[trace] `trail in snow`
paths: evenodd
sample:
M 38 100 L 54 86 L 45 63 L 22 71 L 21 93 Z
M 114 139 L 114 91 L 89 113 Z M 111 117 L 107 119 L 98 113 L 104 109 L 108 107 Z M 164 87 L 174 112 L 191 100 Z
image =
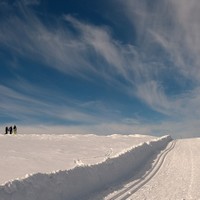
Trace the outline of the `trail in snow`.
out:
M 131 199 L 141 200 L 146 198 L 150 199 L 164 199 L 162 200 L 175 199 L 196 200 L 200 199 L 200 193 L 199 189 L 200 179 L 199 181 L 200 173 L 199 167 L 200 165 L 200 156 L 199 158 L 200 140 L 198 139 L 186 139 L 184 140 L 178 140 L 176 145 L 173 151 L 169 153 L 165 162 L 161 169 L 151 181 L 147 184 L 142 189 L 131 196 Z
M 200 192 L 199 188 L 200 182 L 200 158 L 199 153 L 200 145 L 200 141 L 199 137 L 194 139 L 184 139 L 176 141 L 176 146 L 174 141 L 169 144 L 167 149 L 160 153 L 149 171 L 143 175 L 145 171 L 145 167 L 138 172 L 137 175 L 127 182 L 120 185 L 109 190 L 105 191 L 101 194 L 99 193 L 96 197 L 92 196 L 91 200 L 98 200 L 102 199 L 107 200 L 161 200 L 200 200 Z
M 162 166 L 163 163 L 167 155 L 170 151 L 174 149 L 176 141 L 172 141 L 168 146 L 158 157 L 150 170 L 144 176 L 140 177 L 140 179 L 136 181 L 130 182 L 128 187 L 127 187 L 110 198 L 105 198 L 108 200 L 125 200 L 129 198 L 129 197 L 143 186 L 155 176 L 155 175 Z

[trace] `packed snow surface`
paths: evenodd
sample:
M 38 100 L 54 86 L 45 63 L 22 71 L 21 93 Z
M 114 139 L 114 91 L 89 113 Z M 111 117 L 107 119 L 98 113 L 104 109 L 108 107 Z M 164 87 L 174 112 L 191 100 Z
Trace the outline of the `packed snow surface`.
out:
M 136 135 L 122 136 L 117 135 L 107 136 L 98 136 L 90 135 L 84 136 L 78 135 L 58 136 L 46 135 L 40 136 L 32 135 L 22 136 L 10 136 L 6 137 L 2 136 L 1 141 L 1 155 L 3 163 L 0 171 L 5 171 L 2 175 L 5 181 L 5 174 L 13 174 L 17 171 L 21 173 L 27 174 L 24 178 L 3 183 L 0 187 L 0 200 L 23 200 L 27 199 L 32 200 L 61 200 L 86 199 L 93 193 L 101 190 L 123 180 L 136 170 L 142 167 L 145 162 L 151 157 L 167 146 L 168 143 L 172 140 L 170 136 L 155 138 L 148 136 L 140 136 Z M 26 169 L 33 174 L 34 175 L 28 175 Z M 58 171 L 48 172 L 56 169 Z
M 137 174 L 132 173 L 132 177 L 123 182 L 118 182 L 116 187 L 110 187 L 102 192 L 92 196 L 89 200 L 200 200 L 200 192 L 199 188 L 200 182 L 200 158 L 199 154 L 200 144 L 200 138 L 194 138 L 188 139 L 175 140 L 169 143 L 167 147 L 162 151 L 158 154 L 155 160 L 149 160 L 141 169 Z
M 173 200 L 200 200 L 200 188 L 199 190 L 200 182 L 200 152 L 199 154 L 200 146 L 200 139 L 196 138 L 197 139 L 188 139 L 178 140 L 175 145 L 173 149 L 167 156 L 164 163 L 160 169 L 151 180 L 147 183 L 139 190 L 129 197 L 129 199 L 140 200 L 146 199 L 151 200 L 159 199 L 166 200 L 172 199 Z

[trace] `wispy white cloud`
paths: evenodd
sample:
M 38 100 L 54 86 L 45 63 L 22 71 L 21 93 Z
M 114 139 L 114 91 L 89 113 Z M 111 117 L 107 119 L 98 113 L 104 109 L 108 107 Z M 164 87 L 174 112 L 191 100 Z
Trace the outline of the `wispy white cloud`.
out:
M 97 26 L 77 19 L 69 15 L 63 15 L 59 22 L 55 20 L 52 26 L 47 25 L 30 9 L 29 5 L 35 5 L 40 2 L 36 0 L 25 0 L 15 5 L 20 14 L 0 20 L 0 44 L 11 51 L 15 55 L 25 57 L 42 63 L 63 73 L 81 77 L 95 81 L 95 77 L 100 77 L 103 81 L 126 92 L 126 94 L 132 95 L 140 99 L 153 109 L 166 115 L 183 119 L 185 122 L 195 118 L 199 119 L 200 115 L 197 110 L 199 106 L 200 68 L 200 60 L 199 56 L 200 52 L 200 25 L 199 21 L 200 17 L 199 10 L 200 4 L 198 0 L 179 0 L 175 1 L 171 0 L 154 3 L 149 7 L 147 1 L 131 0 L 124 1 L 118 0 L 123 11 L 123 13 L 129 20 L 132 27 L 136 32 L 136 47 L 132 44 L 124 44 L 112 37 L 112 31 L 109 27 L 103 26 Z M 85 112 L 81 112 L 77 109 L 64 108 L 54 105 L 53 112 L 49 112 L 51 105 L 31 99 L 9 88 L 1 86 L 0 91 L 4 92 L 4 99 L 1 106 L 9 111 L 8 107 L 13 108 L 14 106 L 8 104 L 5 99 L 14 99 L 29 103 L 35 104 L 39 111 L 41 107 L 45 108 L 46 115 L 53 113 L 58 117 L 69 120 L 78 119 L 86 119 L 86 121 L 93 121 L 92 117 Z M 170 95 L 166 92 L 165 87 L 161 80 L 165 73 L 180 84 L 183 78 L 194 83 L 193 88 L 185 92 L 184 88 L 180 94 Z M 24 111 L 24 107 L 21 103 L 18 107 L 21 111 Z M 34 87 L 29 89 L 34 92 Z M 179 75 L 182 79 L 178 80 Z
M 133 75 L 133 69 L 129 66 L 132 61 L 132 56 L 135 57 L 135 52 L 133 47 L 120 44 L 120 42 L 113 40 L 109 29 L 105 27 L 99 27 L 79 21 L 71 16 L 64 16 L 64 19 L 68 21 L 76 30 L 79 34 L 74 35 L 73 32 L 64 25 L 64 21 L 58 25 L 54 25 L 54 27 L 48 27 L 34 14 L 32 10 L 23 4 L 19 4 L 17 8 L 21 11 L 21 16 L 12 16 L 12 18 L 5 19 L 1 22 L 0 43 L 19 55 L 31 58 L 32 59 L 41 61 L 50 67 L 55 68 L 65 73 L 82 76 L 86 78 L 90 78 L 89 74 L 91 73 L 101 77 L 107 80 L 119 83 L 112 75 L 117 75 L 122 77 L 127 81 L 132 82 L 132 78 L 130 74 L 131 71 Z M 91 61 L 91 57 L 94 57 L 95 62 Z M 23 37 L 23 41 L 19 40 Z
M 183 76 L 192 82 L 197 86 L 200 84 L 199 80 L 200 72 L 199 63 L 200 65 L 199 55 L 200 45 L 199 43 L 200 25 L 199 21 L 200 17 L 199 11 L 200 4 L 198 0 L 188 1 L 165 1 L 159 2 L 157 1 L 150 6 L 147 1 L 140 1 L 136 0 L 132 1 L 118 1 L 122 7 L 126 12 L 124 12 L 132 24 L 132 28 L 136 29 L 137 39 L 140 44 L 144 59 L 149 59 L 148 65 L 147 67 L 141 59 L 136 62 L 141 66 L 142 73 L 146 72 L 147 76 L 143 77 L 144 83 L 140 84 L 137 89 L 138 95 L 148 103 L 154 107 L 159 106 L 165 110 L 173 106 L 173 102 L 177 106 L 182 107 L 176 102 L 189 101 L 191 97 L 187 98 L 183 95 L 172 97 L 167 97 L 164 87 L 160 81 L 159 76 L 163 76 L 163 68 L 172 78 L 175 76 Z M 159 51 L 163 51 L 164 55 L 160 57 Z M 189 93 L 195 93 L 197 89 L 195 89 Z M 166 60 L 171 61 L 166 63 L 165 64 Z M 153 58 L 153 62 L 149 60 Z
M 63 92 L 61 93 L 58 87 L 54 85 L 54 88 L 50 87 L 37 86 L 25 79 L 19 77 L 18 79 L 14 80 L 10 80 L 8 86 L 0 85 L 0 91 L 1 95 L 0 102 L 0 117 L 11 117 L 15 121 L 20 121 L 20 123 L 28 124 L 31 123 L 35 124 L 46 123 L 58 124 L 62 123 L 67 124 L 85 124 L 89 125 L 101 123 L 105 121 L 108 122 L 112 122 L 120 118 L 118 111 L 111 109 L 107 103 L 100 100 L 95 100 L 89 101 L 71 97 L 67 93 Z
M 142 83 L 137 87 L 137 96 L 141 99 L 143 99 L 146 103 L 159 112 L 166 114 L 170 114 L 172 112 L 170 103 L 171 103 L 168 99 L 168 98 L 165 94 L 163 89 L 161 85 L 159 85 L 155 80 L 154 82 L 153 80 L 148 82 Z
M 155 44 L 159 45 L 171 56 L 167 59 L 171 59 L 171 60 L 176 68 L 178 73 L 181 73 L 190 79 L 194 79 L 199 82 L 199 77 L 200 73 L 199 66 L 200 62 L 198 54 L 200 50 L 199 45 L 200 39 L 199 41 L 200 27 L 199 20 L 200 16 L 199 11 L 200 4 L 198 0 L 186 1 L 179 0 L 175 1 L 172 0 L 153 3 L 152 2 L 152 6 L 149 6 L 147 1 L 141 1 L 136 0 L 132 1 L 120 1 L 125 7 L 127 12 L 125 13 L 128 15 L 129 19 L 136 28 L 138 36 L 138 40 L 142 43 L 144 52 L 155 51 Z

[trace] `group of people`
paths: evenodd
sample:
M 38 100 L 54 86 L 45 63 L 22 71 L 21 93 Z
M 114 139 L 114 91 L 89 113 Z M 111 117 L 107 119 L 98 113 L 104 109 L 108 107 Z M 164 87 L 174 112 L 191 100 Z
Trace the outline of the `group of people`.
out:
M 5 127 L 5 134 L 16 134 L 17 132 L 17 128 L 15 124 L 13 127 L 11 125 L 8 129 L 8 127 Z

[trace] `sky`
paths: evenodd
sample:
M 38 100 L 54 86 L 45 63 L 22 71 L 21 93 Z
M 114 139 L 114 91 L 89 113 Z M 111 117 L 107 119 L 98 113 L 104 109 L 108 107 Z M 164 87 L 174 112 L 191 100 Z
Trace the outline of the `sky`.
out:
M 193 137 L 200 136 L 200 111 L 200 24 L 200 2 L 196 0 L 152 0 L 150 4 L 148 0 L 62 0 L 58 1 L 38 0 L 0 0 L 0 122 L 1 132 L 5 131 L 4 126 L 15 124 L 25 132 L 31 129 L 41 133 L 46 130 L 56 133 L 84 133 L 107 134 L 117 133 L 126 134 L 134 133 L 158 135 L 170 134 L 175 137 Z

